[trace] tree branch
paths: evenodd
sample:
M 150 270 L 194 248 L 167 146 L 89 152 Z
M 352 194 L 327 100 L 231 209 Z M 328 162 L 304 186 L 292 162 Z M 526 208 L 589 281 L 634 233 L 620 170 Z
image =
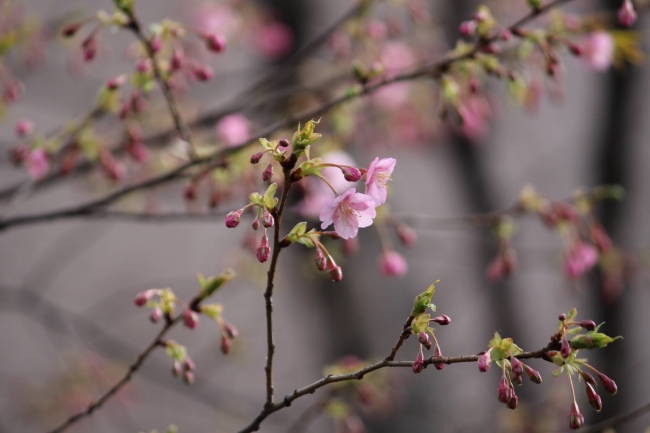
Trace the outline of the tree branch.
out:
M 487 38 L 479 39 L 470 50 L 462 54 L 449 53 L 438 60 L 427 64 L 410 72 L 390 77 L 385 77 L 373 83 L 360 86 L 356 92 L 349 92 L 334 98 L 320 105 L 300 112 L 277 122 L 259 131 L 256 136 L 267 136 L 281 129 L 318 116 L 341 104 L 356 98 L 370 94 L 390 84 L 417 79 L 422 77 L 439 78 L 446 72 L 453 63 L 473 57 L 477 54 L 488 44 L 497 40 L 497 35 Z M 181 176 L 188 169 L 234 152 L 239 151 L 258 139 L 254 138 L 227 149 L 220 149 L 205 157 L 196 158 L 169 171 L 130 186 L 124 187 L 99 199 L 65 209 L 39 214 L 19 216 L 0 220 L 0 231 L 15 226 L 77 216 L 84 216 L 99 208 L 106 206 L 133 192 L 143 190 L 172 181 Z M 539 8 L 532 11 L 509 27 L 512 31 L 518 28 L 551 9 L 573 0 L 554 0 Z
M 641 406 L 626 413 L 617 415 L 610 418 L 587 428 L 582 430 L 581 433 L 597 433 L 601 432 L 607 428 L 622 424 L 631 421 L 636 418 L 650 411 L 650 402 L 649 402 Z

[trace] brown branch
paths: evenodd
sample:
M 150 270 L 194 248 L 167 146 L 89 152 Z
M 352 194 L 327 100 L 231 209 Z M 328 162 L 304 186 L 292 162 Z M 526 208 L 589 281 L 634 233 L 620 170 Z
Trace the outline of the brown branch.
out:
M 90 416 L 130 381 L 134 373 L 138 371 L 144 362 L 156 347 L 162 346 L 162 339 L 171 328 L 181 320 L 183 314 L 179 314 L 178 316 L 172 319 L 167 319 L 164 326 L 151 342 L 137 358 L 135 362 L 131 364 L 125 375 L 114 385 L 100 397 L 89 405 L 86 410 L 69 417 L 67 420 L 57 427 L 47 433 L 61 433 L 69 427 L 82 419 Z
M 650 412 L 650 402 L 649 402 L 641 406 L 626 413 L 617 415 L 610 418 L 594 425 L 581 430 L 581 433 L 597 433 L 601 432 L 609 427 L 622 424 L 633 420 L 638 417 L 646 413 Z

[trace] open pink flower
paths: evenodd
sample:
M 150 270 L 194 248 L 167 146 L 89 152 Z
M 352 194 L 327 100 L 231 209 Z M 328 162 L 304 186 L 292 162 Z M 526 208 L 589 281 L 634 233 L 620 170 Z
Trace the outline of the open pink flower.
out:
M 386 201 L 387 195 L 387 181 L 391 179 L 391 175 L 394 169 L 396 162 L 395 158 L 385 158 L 380 160 L 378 157 L 370 164 L 366 174 L 366 184 L 365 193 L 371 197 L 374 201 L 376 207 L 382 204 Z
M 32 179 L 37 180 L 41 178 L 46 175 L 49 169 L 49 163 L 47 155 L 44 150 L 39 148 L 40 149 L 36 149 L 29 153 L 25 162 L 30 176 Z
M 356 236 L 359 228 L 367 227 L 371 225 L 376 214 L 375 205 L 373 198 L 367 195 L 356 192 L 356 189 L 350 188 L 345 192 L 324 205 L 320 213 L 320 219 L 322 222 L 321 228 L 325 229 L 333 223 L 336 231 L 342 239 L 347 239 L 352 238 Z

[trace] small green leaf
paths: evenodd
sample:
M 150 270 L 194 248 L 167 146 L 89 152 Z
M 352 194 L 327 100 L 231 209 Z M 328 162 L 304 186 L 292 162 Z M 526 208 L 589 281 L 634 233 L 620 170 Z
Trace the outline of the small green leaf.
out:
M 278 199 L 274 197 L 277 190 L 277 185 L 276 183 L 272 183 L 267 189 L 264 195 L 263 201 L 266 208 L 270 210 L 274 208 L 277 204 L 278 203 Z

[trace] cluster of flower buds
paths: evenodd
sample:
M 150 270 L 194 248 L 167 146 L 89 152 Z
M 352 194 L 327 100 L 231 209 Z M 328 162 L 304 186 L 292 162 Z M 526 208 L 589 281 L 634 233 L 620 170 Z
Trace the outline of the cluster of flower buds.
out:
M 262 263 L 266 262 L 269 258 L 271 253 L 271 249 L 269 245 L 267 233 L 267 228 L 273 227 L 275 220 L 273 215 L 279 200 L 275 196 L 277 189 L 277 183 L 272 183 L 267 189 L 263 196 L 258 193 L 252 193 L 249 197 L 249 204 L 240 209 L 231 212 L 226 215 L 225 220 L 226 227 L 231 228 L 237 227 L 240 223 L 243 212 L 248 208 L 254 208 L 256 216 L 252 224 L 252 229 L 257 230 L 262 226 L 263 228 L 263 234 L 262 239 L 256 251 L 257 259 Z
M 151 323 L 157 323 L 163 316 L 170 317 L 174 314 L 175 308 L 179 300 L 178 299 L 170 288 L 166 288 L 164 289 L 148 289 L 137 294 L 134 300 L 135 305 L 139 307 L 145 306 L 152 309 L 150 316 Z
M 194 373 L 195 365 L 193 361 L 189 356 L 185 347 L 172 340 L 167 340 L 163 342 L 167 354 L 173 361 L 172 376 L 177 377 L 182 376 L 184 382 L 189 385 L 193 383 L 195 379 Z
M 431 318 L 430 314 L 426 313 L 427 309 L 435 312 L 436 308 L 431 302 L 435 287 L 433 283 L 426 291 L 416 296 L 411 314 L 409 318 L 409 322 L 410 333 L 418 336 L 419 345 L 419 349 L 412 367 L 414 373 L 420 373 L 427 365 L 424 359 L 423 346 L 427 350 L 434 348 L 434 358 L 442 358 L 441 348 L 434 334 L 434 329 L 429 326 L 432 322 L 444 326 L 448 325 L 451 321 L 448 315 L 443 315 Z M 437 370 L 442 370 L 444 367 L 444 363 L 434 361 L 434 365 Z
M 296 225 L 285 238 L 281 241 L 281 245 L 289 245 L 293 243 L 299 243 L 309 248 L 315 248 L 316 252 L 315 263 L 318 270 L 322 271 L 326 270 L 334 282 L 340 282 L 343 278 L 341 267 L 337 265 L 327 249 L 320 240 L 320 236 L 326 236 L 335 239 L 340 239 L 338 232 L 326 231 L 317 231 L 313 229 L 307 232 L 307 222 L 301 222 Z
M 494 361 L 501 367 L 502 375 L 497 390 L 497 394 L 499 401 L 503 403 L 509 408 L 515 410 L 518 404 L 518 397 L 515 392 L 514 388 L 514 384 L 522 385 L 524 372 L 532 383 L 541 384 L 542 380 L 540 373 L 524 363 L 516 357 L 524 352 L 515 344 L 511 338 L 502 339 L 497 332 L 494 337 L 488 344 L 488 350 L 479 354 L 478 365 L 479 371 L 486 372 Z

